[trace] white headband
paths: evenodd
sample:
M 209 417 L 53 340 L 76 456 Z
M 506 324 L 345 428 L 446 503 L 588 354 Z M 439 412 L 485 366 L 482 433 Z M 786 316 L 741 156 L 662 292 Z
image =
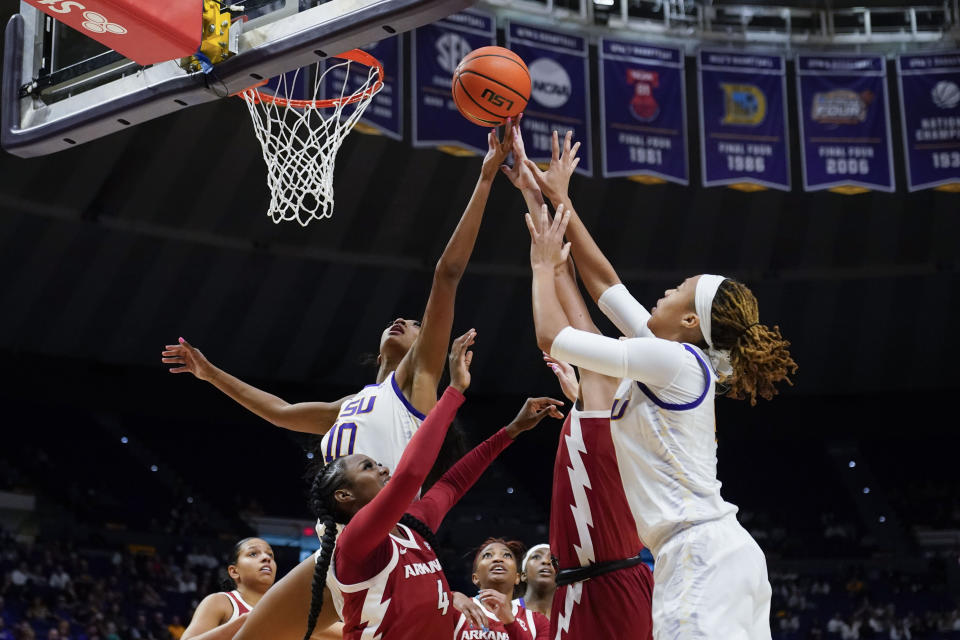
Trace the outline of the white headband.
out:
M 537 550 L 544 549 L 549 550 L 549 545 L 542 543 L 534 546 L 529 549 L 526 553 L 524 557 L 521 565 L 519 569 L 523 573 L 526 569 L 526 565 L 529 559 Z
M 729 351 L 714 349 L 712 342 L 712 335 L 711 321 L 713 300 L 720 285 L 726 278 L 722 276 L 709 274 L 702 274 L 697 282 L 695 294 L 695 310 L 699 318 L 701 332 L 708 346 L 706 352 L 716 372 L 724 376 L 729 376 L 732 372 Z

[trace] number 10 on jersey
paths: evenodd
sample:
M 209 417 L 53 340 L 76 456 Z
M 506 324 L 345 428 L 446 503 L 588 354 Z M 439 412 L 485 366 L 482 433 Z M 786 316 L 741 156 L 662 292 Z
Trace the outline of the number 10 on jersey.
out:
M 357 428 L 357 424 L 353 422 L 335 423 L 329 432 L 325 450 L 325 463 L 329 463 L 338 458 L 354 454 L 353 453 L 356 440 Z

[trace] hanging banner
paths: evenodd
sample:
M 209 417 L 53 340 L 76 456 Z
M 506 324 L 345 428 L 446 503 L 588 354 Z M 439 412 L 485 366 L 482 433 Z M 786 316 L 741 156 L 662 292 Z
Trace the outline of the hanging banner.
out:
M 796 60 L 798 112 L 799 116 L 804 186 L 805 191 L 829 190 L 845 193 L 857 193 L 873 190 L 891 192 L 895 190 L 885 60 L 882 56 L 818 55 L 799 55 Z
M 900 55 L 897 60 L 902 128 L 903 132 L 908 187 L 910 191 L 932 188 L 960 192 L 960 51 L 939 53 Z
M 627 176 L 636 178 L 647 177 L 643 182 L 673 182 L 685 185 L 689 183 L 688 172 L 686 105 L 683 50 L 601 38 L 598 46 L 602 143 L 602 175 L 606 177 Z
M 582 143 L 578 153 L 581 159 L 575 172 L 592 176 L 591 120 L 589 103 L 588 46 L 584 37 L 510 21 L 506 31 L 506 46 L 524 60 L 530 72 L 532 88 L 530 101 L 523 114 L 522 127 L 526 152 L 529 158 L 537 162 L 549 162 L 552 154 L 552 132 L 558 131 L 561 143 L 567 131 L 573 131 L 572 141 Z
M 403 72 L 402 33 L 377 42 L 365 45 L 359 48 L 381 61 L 384 69 L 384 80 L 382 88 L 373 99 L 354 129 L 363 133 L 381 133 L 397 140 L 403 140 Z M 328 99 L 351 94 L 359 90 L 368 78 L 367 68 L 357 63 L 351 63 L 348 75 L 345 66 L 337 66 L 331 69 L 324 79 L 323 88 L 323 97 Z M 329 61 L 327 65 L 336 65 L 342 61 L 334 58 Z M 351 107 L 347 107 L 344 115 L 349 115 Z M 347 82 L 344 92 L 344 81 L 346 76 Z
M 413 145 L 417 147 L 432 146 L 458 155 L 486 154 L 488 129 L 469 121 L 458 111 L 451 94 L 453 73 L 461 60 L 474 49 L 495 44 L 496 24 L 493 14 L 470 9 L 414 30 L 411 47 L 412 64 L 413 108 Z
M 698 56 L 698 75 L 700 110 L 702 179 L 704 187 L 725 185 L 746 190 L 756 190 L 768 187 L 788 191 L 791 186 L 787 129 L 785 63 L 783 56 L 701 50 Z

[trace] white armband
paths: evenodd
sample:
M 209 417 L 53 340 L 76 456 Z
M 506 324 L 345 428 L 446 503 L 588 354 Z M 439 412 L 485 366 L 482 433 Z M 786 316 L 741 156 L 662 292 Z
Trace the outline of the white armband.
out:
M 629 292 L 623 283 L 612 286 L 604 291 L 597 301 L 599 307 L 604 314 L 627 337 L 651 336 L 646 325 L 651 315 Z
M 550 354 L 553 358 L 585 369 L 616 378 L 629 378 L 659 387 L 667 386 L 674 380 L 684 364 L 686 353 L 681 343 L 647 337 L 619 340 L 566 326 L 553 340 Z

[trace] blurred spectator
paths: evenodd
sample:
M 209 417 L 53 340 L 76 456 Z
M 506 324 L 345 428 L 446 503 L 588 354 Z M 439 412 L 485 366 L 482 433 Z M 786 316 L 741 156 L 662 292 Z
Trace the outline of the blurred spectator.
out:
M 173 640 L 179 640 L 185 629 L 179 615 L 174 614 L 171 618 L 171 622 L 167 627 L 168 632 Z

